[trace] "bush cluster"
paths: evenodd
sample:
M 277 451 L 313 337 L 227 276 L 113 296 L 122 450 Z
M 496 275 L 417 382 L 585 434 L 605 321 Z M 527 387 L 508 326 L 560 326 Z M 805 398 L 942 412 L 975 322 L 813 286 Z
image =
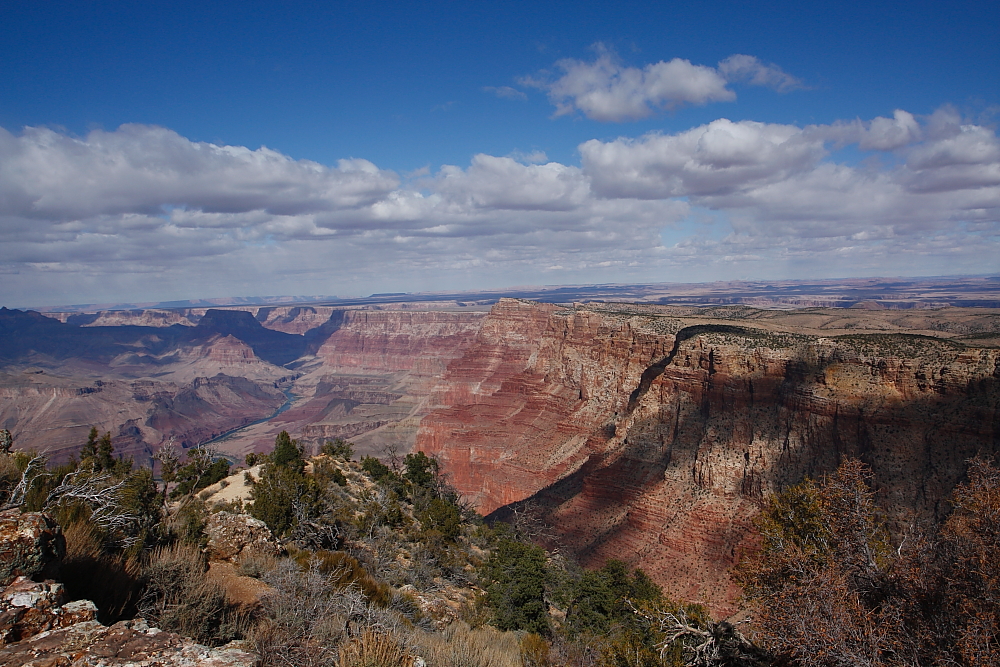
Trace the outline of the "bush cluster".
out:
M 743 564 L 739 575 L 750 601 L 755 603 L 755 628 L 759 639 L 779 663 L 815 667 L 855 664 L 872 666 L 1000 664 L 1000 476 L 1000 471 L 984 459 L 971 460 L 967 482 L 956 487 L 952 502 L 954 510 L 940 528 L 911 529 L 894 540 L 876 504 L 871 471 L 858 460 L 846 460 L 835 473 L 818 482 L 808 480 L 770 498 L 758 520 L 763 549 Z
M 393 665 L 414 663 L 419 655 L 430 665 L 474 667 L 542 666 L 555 667 L 804 666 L 1000 665 L 1000 471 L 984 460 L 971 461 L 968 481 L 955 490 L 952 515 L 936 530 L 893 538 L 875 504 L 870 470 L 853 459 L 819 482 L 807 480 L 767 499 L 757 522 L 762 547 L 737 571 L 755 619 L 747 636 L 738 625 L 713 620 L 702 606 L 669 599 L 645 572 L 613 559 L 589 571 L 530 542 L 529 522 L 486 525 L 445 480 L 435 460 L 422 452 L 383 461 L 371 456 L 355 462 L 352 444 L 333 441 L 307 462 L 300 444 L 282 431 L 269 455 L 256 455 L 247 513 L 264 521 L 283 544 L 286 556 L 245 554 L 235 566 L 237 574 L 258 580 L 262 596 L 255 602 L 234 601 L 204 558 L 205 528 L 211 511 L 244 509 L 238 504 L 219 505 L 202 492 L 230 463 L 207 448 L 192 449 L 184 462 L 167 450 L 159 453 L 166 484 L 158 484 L 151 471 L 115 455 L 111 438 L 92 431 L 77 460 L 53 467 L 32 454 L 0 452 L 0 498 L 6 506 L 51 512 L 65 529 L 68 553 L 61 569 L 70 596 L 95 600 L 103 623 L 141 614 L 158 626 L 215 646 L 239 637 L 253 644 L 265 665 Z M 443 632 L 435 624 L 445 607 L 453 617 Z

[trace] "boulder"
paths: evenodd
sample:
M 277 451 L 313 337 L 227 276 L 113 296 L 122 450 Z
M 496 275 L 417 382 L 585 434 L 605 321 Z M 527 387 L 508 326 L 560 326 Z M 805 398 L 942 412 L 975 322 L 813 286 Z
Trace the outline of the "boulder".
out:
M 264 522 L 244 514 L 237 514 L 221 511 L 210 515 L 205 531 L 208 540 L 207 551 L 210 560 L 235 562 L 243 554 L 253 552 L 276 556 L 281 555 L 282 549 Z
M 0 586 L 7 587 L 19 576 L 34 577 L 42 573 L 50 566 L 58 563 L 65 554 L 65 539 L 59 526 L 52 518 L 43 513 L 35 512 L 21 513 L 19 509 L 16 508 L 0 512 Z
M 66 603 L 66 594 L 63 585 L 50 580 L 43 582 L 35 582 L 25 577 L 18 577 L 0 596 L 0 646 L 4 646 L 30 637 L 51 629 L 64 627 L 96 618 L 97 609 L 93 602 L 84 600 Z
M 0 667 L 28 666 L 107 667 L 252 667 L 258 663 L 258 656 L 246 650 L 241 642 L 235 642 L 219 648 L 210 648 L 174 634 L 150 627 L 142 618 L 104 626 L 93 620 L 54 629 L 0 649 Z

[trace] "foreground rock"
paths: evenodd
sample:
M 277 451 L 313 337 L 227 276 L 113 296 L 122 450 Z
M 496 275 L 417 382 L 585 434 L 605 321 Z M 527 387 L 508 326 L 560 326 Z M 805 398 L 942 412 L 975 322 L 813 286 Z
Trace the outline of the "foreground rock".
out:
M 66 603 L 66 593 L 62 584 L 50 581 L 42 582 L 35 582 L 25 577 L 18 577 L 0 596 L 0 646 L 5 646 L 55 628 L 60 628 L 95 619 L 97 614 L 96 605 L 87 599 Z
M 0 667 L 127 667 L 251 667 L 257 664 L 257 656 L 236 643 L 213 649 L 174 634 L 151 628 L 142 618 L 129 621 L 122 621 L 109 627 L 94 621 L 87 621 L 42 633 L 27 640 L 0 649 Z
M 264 522 L 244 514 L 237 514 L 221 511 L 210 515 L 205 531 L 208 540 L 207 551 L 210 560 L 235 562 L 240 556 L 252 553 L 277 557 L 282 553 L 282 549 Z
M 19 509 L 16 508 L 0 512 L 0 586 L 8 586 L 19 576 L 34 577 L 61 560 L 65 553 L 65 539 L 60 528 L 52 518 L 45 514 L 36 512 L 21 513 Z

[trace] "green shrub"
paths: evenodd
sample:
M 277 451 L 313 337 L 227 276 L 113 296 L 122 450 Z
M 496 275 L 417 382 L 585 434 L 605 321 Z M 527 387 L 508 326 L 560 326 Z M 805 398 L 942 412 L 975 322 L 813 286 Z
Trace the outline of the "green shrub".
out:
M 287 461 L 288 465 L 281 465 L 271 462 L 263 467 L 260 477 L 252 486 L 250 490 L 251 504 L 246 507 L 249 514 L 265 522 L 276 536 L 287 536 L 301 519 L 309 519 L 315 517 L 321 509 L 320 496 L 321 489 L 314 479 L 306 477 L 295 459 Z
M 433 498 L 422 511 L 418 513 L 417 517 L 425 529 L 438 531 L 444 538 L 453 542 L 461 532 L 462 522 L 458 508 L 452 504 L 438 498 Z
M 378 482 L 393 475 L 389 467 L 384 464 L 375 457 L 366 456 L 362 458 L 361 464 L 362 470 L 370 476 L 372 480 Z
M 277 437 L 275 443 L 275 447 L 270 457 L 271 463 L 277 466 L 286 467 L 301 473 L 305 465 L 302 455 L 302 450 L 300 449 L 297 441 L 291 439 L 287 431 L 282 431 Z
M 348 442 L 338 437 L 335 441 L 327 441 L 321 448 L 320 452 L 333 458 L 348 461 L 352 460 L 354 453 L 354 448 L 353 443 Z
M 439 466 L 437 461 L 433 458 L 427 456 L 422 450 L 415 454 L 407 454 L 404 460 L 404 464 L 406 471 L 402 477 L 418 487 L 432 488 L 436 479 Z
M 541 548 L 511 540 L 502 540 L 493 551 L 483 570 L 487 594 L 487 603 L 492 610 L 493 625 L 502 630 L 522 630 L 543 635 L 550 633 L 546 603 L 544 599 L 546 574 L 546 554 Z

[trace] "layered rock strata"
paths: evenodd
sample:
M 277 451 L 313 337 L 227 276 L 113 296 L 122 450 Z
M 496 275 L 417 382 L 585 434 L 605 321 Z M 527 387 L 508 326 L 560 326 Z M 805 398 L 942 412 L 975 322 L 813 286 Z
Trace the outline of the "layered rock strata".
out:
M 415 446 L 440 459 L 453 484 L 485 512 L 507 513 L 511 502 L 551 526 L 553 541 L 593 565 L 613 556 L 645 568 L 673 594 L 703 601 L 723 612 L 732 610 L 738 591 L 728 572 L 750 545 L 750 523 L 763 494 L 833 469 L 844 456 L 859 456 L 873 467 L 882 505 L 899 521 L 906 516 L 940 517 L 947 509 L 943 503 L 972 455 L 991 455 L 1000 449 L 1000 349 L 973 347 L 945 339 L 899 334 L 816 336 L 694 316 L 588 310 L 506 301 L 495 307 L 464 356 L 451 363 L 434 400 L 447 405 L 424 418 Z

